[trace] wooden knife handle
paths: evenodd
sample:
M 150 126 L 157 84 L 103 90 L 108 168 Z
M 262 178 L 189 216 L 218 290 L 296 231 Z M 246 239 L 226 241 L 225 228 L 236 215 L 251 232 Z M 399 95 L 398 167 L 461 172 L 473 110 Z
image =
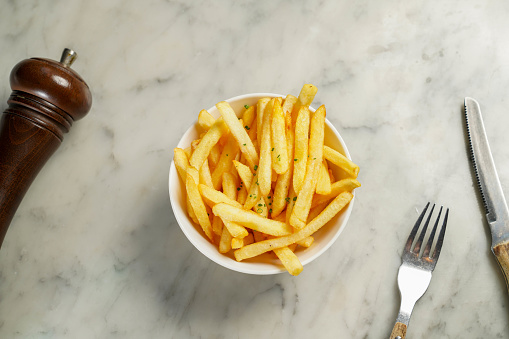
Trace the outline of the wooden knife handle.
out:
M 493 252 L 505 277 L 506 285 L 509 290 L 509 242 L 507 242 L 502 244 L 494 246 L 492 249 Z
M 407 325 L 404 324 L 400 322 L 396 322 L 394 326 L 391 334 L 390 339 L 395 339 L 399 337 L 402 339 L 403 339 L 406 337 Z
M 60 62 L 47 59 L 35 58 L 23 60 L 14 67 L 10 76 L 10 84 L 13 91 L 8 101 L 9 106 L 2 115 L 0 119 L 0 247 L 17 209 L 29 187 L 39 172 L 61 143 L 65 134 L 69 131 L 73 122 L 85 116 L 91 108 L 92 100 L 91 93 L 87 85 L 77 73 L 69 68 L 76 56 L 74 51 L 65 49 Z

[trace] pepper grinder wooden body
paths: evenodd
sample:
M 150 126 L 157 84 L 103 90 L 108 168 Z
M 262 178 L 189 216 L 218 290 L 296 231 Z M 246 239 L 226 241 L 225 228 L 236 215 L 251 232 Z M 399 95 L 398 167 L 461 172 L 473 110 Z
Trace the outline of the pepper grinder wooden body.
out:
M 3 242 L 6 233 L 18 207 L 34 179 L 47 161 L 61 144 L 65 133 L 69 131 L 73 122 L 85 116 L 91 108 L 92 98 L 89 88 L 79 75 L 69 67 L 77 56 L 73 50 L 65 49 L 59 62 L 47 59 L 35 58 L 24 60 L 17 64 L 13 69 L 10 76 L 10 84 L 13 92 L 8 100 L 9 105 L 2 115 L 0 122 L 0 247 Z

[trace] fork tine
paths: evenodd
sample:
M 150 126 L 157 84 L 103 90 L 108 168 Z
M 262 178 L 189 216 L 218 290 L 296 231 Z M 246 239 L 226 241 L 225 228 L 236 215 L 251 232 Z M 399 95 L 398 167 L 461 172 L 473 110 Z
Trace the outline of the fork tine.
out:
M 421 247 L 423 241 L 432 215 L 434 210 L 435 204 L 433 204 L 433 205 L 430 212 L 422 229 L 418 239 L 415 245 L 413 252 L 418 255 L 419 255 Z
M 441 249 L 443 242 L 445 234 L 446 227 L 448 218 L 448 215 L 449 209 L 447 209 L 446 212 L 440 233 L 432 256 L 431 258 L 434 260 L 437 260 L 440 254 Z
M 409 236 L 407 242 L 405 246 L 405 251 L 410 252 L 411 247 L 416 234 L 427 210 L 427 207 L 428 209 L 430 203 L 428 202 L 423 210 L 421 214 L 417 220 Z
M 440 218 L 442 212 L 443 206 L 441 206 L 438 216 L 436 220 L 432 231 L 428 239 L 428 241 L 423 253 L 422 257 L 425 258 L 425 257 L 429 257 L 429 254 L 431 250 L 432 245 L 435 235 Z

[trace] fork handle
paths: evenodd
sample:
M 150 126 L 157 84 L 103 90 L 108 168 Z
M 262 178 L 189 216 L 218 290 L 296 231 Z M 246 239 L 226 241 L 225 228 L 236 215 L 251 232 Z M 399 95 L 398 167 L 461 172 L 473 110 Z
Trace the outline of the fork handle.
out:
M 407 325 L 400 322 L 396 322 L 394 326 L 391 334 L 390 339 L 396 339 L 398 338 L 403 339 L 406 337 Z

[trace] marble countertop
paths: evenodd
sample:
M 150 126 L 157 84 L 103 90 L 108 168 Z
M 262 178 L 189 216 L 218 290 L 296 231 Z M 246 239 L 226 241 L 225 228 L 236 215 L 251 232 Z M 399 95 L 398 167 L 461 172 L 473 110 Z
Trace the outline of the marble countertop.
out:
M 419 212 L 428 200 L 451 208 L 444 247 L 428 291 L 415 307 L 408 333 L 408 338 L 509 338 L 509 300 L 505 281 L 490 250 L 490 236 L 470 169 L 464 128 L 463 97 L 472 96 L 480 102 L 502 186 L 509 195 L 508 107 L 509 71 L 509 2 L 472 0 L 432 2 L 426 1 L 331 1 L 309 2 L 275 1 L 53 1 L 7 1 L 0 12 L 0 80 L 0 110 L 7 108 L 10 69 L 19 61 L 33 56 L 58 59 L 64 47 L 74 48 L 79 56 L 73 67 L 89 83 L 94 99 L 90 113 L 76 124 L 35 180 L 19 208 L 0 251 L 0 338 L 389 338 L 400 304 L 396 280 L 403 244 Z M 208 260 L 191 245 L 175 221 L 168 195 L 168 172 L 174 148 L 183 132 L 193 123 L 199 111 L 227 98 L 251 92 L 297 93 L 305 82 L 318 86 L 315 105 L 326 104 L 328 119 L 337 127 L 361 171 L 354 209 L 346 229 L 330 249 L 295 278 L 289 275 L 255 276 L 230 271 Z

